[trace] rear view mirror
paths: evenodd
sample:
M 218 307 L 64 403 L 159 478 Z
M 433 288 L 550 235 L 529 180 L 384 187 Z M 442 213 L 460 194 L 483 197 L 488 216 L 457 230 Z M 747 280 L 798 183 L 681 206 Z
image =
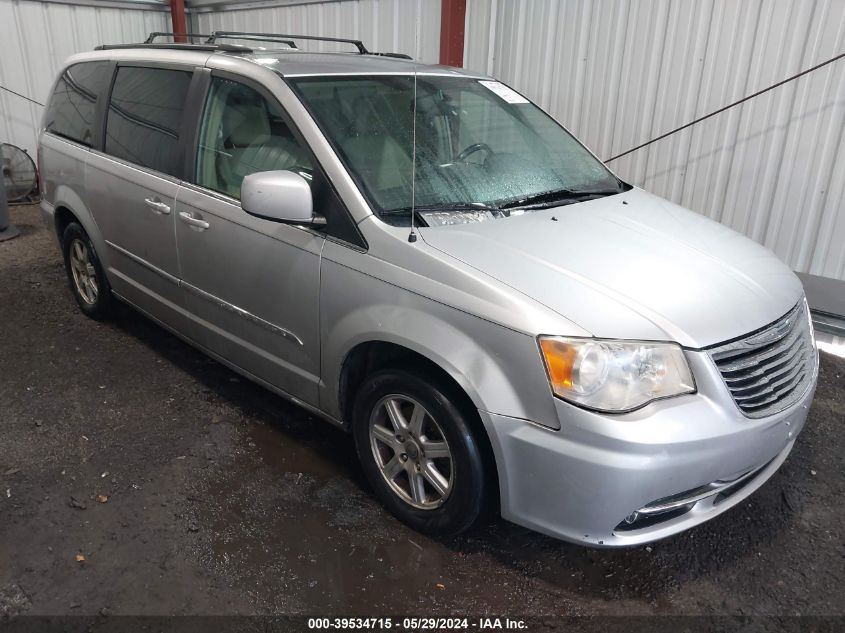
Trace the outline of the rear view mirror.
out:
M 321 216 L 315 216 L 313 209 L 313 200 L 310 185 L 301 175 L 290 171 L 269 171 L 250 174 L 243 179 L 241 191 L 241 203 L 243 211 L 261 218 L 300 225 L 324 225 L 326 220 Z

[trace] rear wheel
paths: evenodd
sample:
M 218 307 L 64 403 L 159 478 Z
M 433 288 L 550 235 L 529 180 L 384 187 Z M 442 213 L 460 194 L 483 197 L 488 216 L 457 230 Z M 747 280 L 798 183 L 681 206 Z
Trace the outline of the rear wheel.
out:
M 441 381 L 399 370 L 385 370 L 374 374 L 366 380 L 357 394 L 353 414 L 353 431 L 357 452 L 368 481 L 384 505 L 401 520 L 420 532 L 435 535 L 454 535 L 469 529 L 480 517 L 488 491 L 479 444 L 453 390 Z
M 64 261 L 72 293 L 83 313 L 92 318 L 99 320 L 107 319 L 112 314 L 114 302 L 109 285 L 90 239 L 82 227 L 76 222 L 71 222 L 64 231 L 62 241 Z

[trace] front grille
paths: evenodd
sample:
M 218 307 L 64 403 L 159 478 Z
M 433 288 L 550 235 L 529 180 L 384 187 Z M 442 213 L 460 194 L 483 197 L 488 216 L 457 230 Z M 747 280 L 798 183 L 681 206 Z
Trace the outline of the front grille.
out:
M 709 354 L 716 364 L 736 404 L 747 417 L 756 418 L 764 417 L 788 408 L 802 397 L 811 382 L 815 369 L 816 353 L 804 300 L 783 317 L 767 327 L 744 338 L 709 349 Z

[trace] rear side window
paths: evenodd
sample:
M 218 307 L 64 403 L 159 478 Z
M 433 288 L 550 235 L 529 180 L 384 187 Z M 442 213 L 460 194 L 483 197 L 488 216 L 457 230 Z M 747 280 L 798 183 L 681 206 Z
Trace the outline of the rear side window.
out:
M 96 108 L 98 97 L 106 91 L 111 77 L 109 71 L 111 62 L 83 62 L 69 67 L 63 72 L 57 83 L 48 105 L 46 117 L 46 131 L 90 147 L 94 144 L 94 131 L 96 127 Z
M 112 91 L 107 120 L 105 151 L 114 156 L 171 175 L 180 176 L 180 159 L 177 151 L 185 101 L 192 76 L 192 72 L 157 68 L 119 67 Z

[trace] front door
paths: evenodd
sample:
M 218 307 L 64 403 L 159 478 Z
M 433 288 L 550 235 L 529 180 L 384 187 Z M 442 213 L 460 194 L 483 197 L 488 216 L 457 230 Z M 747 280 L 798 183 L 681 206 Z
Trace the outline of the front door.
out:
M 319 304 L 320 256 L 325 238 L 315 231 L 249 216 L 240 206 L 240 190 L 243 177 L 254 172 L 290 169 L 311 178 L 313 162 L 310 154 L 294 136 L 283 109 L 271 96 L 240 82 L 216 76 L 211 79 L 200 126 L 194 182 L 182 186 L 175 202 L 176 237 L 185 297 L 194 316 L 198 343 L 260 379 L 315 406 L 319 379 Z
M 129 65 L 119 65 L 108 106 L 104 152 L 91 151 L 86 164 L 86 188 L 93 215 L 107 246 L 104 261 L 113 290 L 159 320 L 184 333 L 189 325 L 179 284 L 179 270 L 175 239 L 173 210 L 182 167 L 179 151 L 183 124 L 183 107 L 192 79 L 192 71 Z

